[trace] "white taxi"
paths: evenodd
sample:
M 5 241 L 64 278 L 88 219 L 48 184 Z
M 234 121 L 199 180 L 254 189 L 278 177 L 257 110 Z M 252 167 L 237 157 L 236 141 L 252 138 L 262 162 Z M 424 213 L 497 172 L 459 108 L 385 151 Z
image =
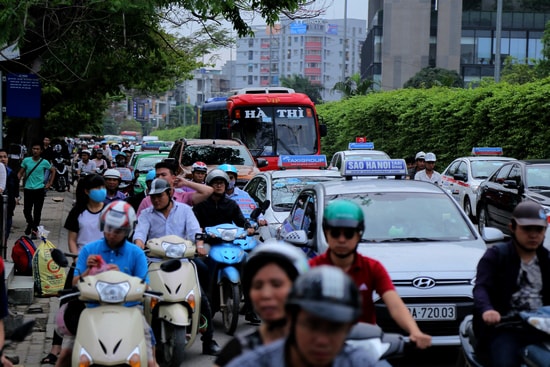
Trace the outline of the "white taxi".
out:
M 365 219 L 365 228 L 358 246 L 358 253 L 379 260 L 387 270 L 399 294 L 422 330 L 432 336 L 433 345 L 459 345 L 459 324 L 466 315 L 470 314 L 473 306 L 472 290 L 478 261 L 486 249 L 486 241 L 495 241 L 503 239 L 502 232 L 493 228 L 485 230 L 485 242 L 457 202 L 438 186 L 425 182 L 412 180 L 374 179 L 354 179 L 358 176 L 401 176 L 406 174 L 406 162 L 400 159 L 364 161 L 346 161 L 341 173 L 347 180 L 340 182 L 325 182 L 305 187 L 297 197 L 288 217 L 284 221 L 280 230 L 280 238 L 302 247 L 311 256 L 324 252 L 328 246 L 322 228 L 323 212 L 327 204 L 333 199 L 348 199 L 361 206 Z M 377 324 L 386 332 L 402 332 L 390 316 L 388 310 L 379 295 L 374 294 Z
M 325 155 L 280 156 L 278 165 L 280 170 L 272 171 L 264 171 L 257 174 L 245 185 L 244 190 L 260 205 L 269 199 L 270 203 L 264 214 L 264 219 L 268 222 L 268 226 L 259 228 L 260 237 L 264 240 L 275 236 L 283 220 L 287 217 L 289 212 L 292 207 L 297 196 L 301 189 L 307 185 L 334 180 L 342 180 L 342 177 L 338 171 L 327 170 L 327 161 Z
M 476 209 L 479 187 L 480 183 L 486 179 L 504 163 L 516 159 L 502 156 L 503 152 L 502 148 L 498 147 L 474 147 L 472 150 L 472 156 L 458 158 L 451 162 L 441 175 L 442 177 L 441 187 L 449 192 L 461 206 L 473 221 L 477 216 Z
M 331 170 L 335 170 L 340 171 L 343 165 L 346 160 L 373 160 L 388 159 L 390 158 L 388 154 L 382 151 L 374 150 L 374 142 L 364 142 L 360 143 L 356 142 L 350 142 L 348 145 L 348 150 L 341 151 L 335 152 L 331 160 L 328 168 Z

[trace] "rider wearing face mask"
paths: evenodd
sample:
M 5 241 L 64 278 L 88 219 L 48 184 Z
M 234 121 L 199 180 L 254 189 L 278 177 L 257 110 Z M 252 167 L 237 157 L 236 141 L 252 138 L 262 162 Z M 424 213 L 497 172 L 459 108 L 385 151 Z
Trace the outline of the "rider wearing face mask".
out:
M 250 195 L 245 191 L 236 186 L 236 182 L 238 177 L 238 171 L 235 166 L 228 164 L 223 164 L 217 168 L 225 172 L 228 176 L 230 180 L 228 186 L 226 190 L 226 196 L 231 199 L 235 201 L 239 206 L 242 212 L 246 219 L 250 219 L 250 216 L 252 212 L 257 206 L 256 202 L 252 199 Z M 267 225 L 267 221 L 264 219 L 262 213 L 258 218 L 258 225 Z

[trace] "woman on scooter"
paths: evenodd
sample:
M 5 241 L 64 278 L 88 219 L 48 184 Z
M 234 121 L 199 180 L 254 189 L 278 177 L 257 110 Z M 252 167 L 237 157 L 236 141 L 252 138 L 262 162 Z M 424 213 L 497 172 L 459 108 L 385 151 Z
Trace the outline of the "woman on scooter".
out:
M 69 253 L 78 254 L 81 248 L 86 244 L 101 239 L 104 233 L 100 230 L 100 214 L 104 206 L 103 202 L 106 196 L 105 181 L 101 175 L 94 174 L 86 176 L 78 182 L 76 190 L 76 203 L 69 213 L 65 222 L 64 228 L 68 230 L 68 241 Z M 41 364 L 55 364 L 58 356 L 61 350 L 62 338 L 54 331 L 51 350 L 49 354 L 41 360 Z M 74 269 L 71 267 L 64 287 L 70 289 L 72 286 L 72 280 Z
M 301 249 L 282 241 L 272 239 L 257 247 L 252 251 L 243 271 L 242 283 L 244 296 L 250 298 L 253 308 L 262 321 L 258 329 L 250 334 L 238 335 L 227 343 L 215 361 L 215 366 L 224 366 L 236 357 L 245 352 L 253 349 L 261 345 L 268 344 L 287 335 L 288 329 L 285 307 L 286 299 L 294 281 L 299 275 L 305 273 L 309 268 L 305 254 Z

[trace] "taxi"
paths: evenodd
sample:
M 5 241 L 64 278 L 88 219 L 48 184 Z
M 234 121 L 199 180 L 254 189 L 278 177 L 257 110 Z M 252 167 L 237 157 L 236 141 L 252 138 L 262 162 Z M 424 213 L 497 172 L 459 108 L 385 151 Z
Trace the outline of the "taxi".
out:
M 276 236 L 277 231 L 283 221 L 288 215 L 300 190 L 307 185 L 335 180 L 342 180 L 340 173 L 336 171 L 327 170 L 327 161 L 325 155 L 316 155 L 286 156 L 284 155 L 279 157 L 278 166 L 280 170 L 268 171 L 264 171 L 257 174 L 249 181 L 243 189 L 260 205 L 269 199 L 270 204 L 265 211 L 264 218 L 269 224 L 266 228 L 260 227 L 259 231 L 262 239 L 265 240 Z
M 461 206 L 471 219 L 475 220 L 477 216 L 476 204 L 478 200 L 479 189 L 479 185 L 495 171 L 505 163 L 516 159 L 502 156 L 503 152 L 502 148 L 498 147 L 474 147 L 472 150 L 472 156 L 457 158 L 444 170 L 442 174 L 441 187 L 449 192 Z
M 340 171 L 344 162 L 347 160 L 361 160 L 384 159 L 388 159 L 390 158 L 388 154 L 382 151 L 374 150 L 374 142 L 350 142 L 348 145 L 348 150 L 340 151 L 334 153 L 330 162 L 329 167 L 330 170 L 335 170 Z
M 470 314 L 473 307 L 472 293 L 477 264 L 489 242 L 502 240 L 504 236 L 500 230 L 487 228 L 484 240 L 458 203 L 438 186 L 422 181 L 391 179 L 354 179 L 359 176 L 377 177 L 402 176 L 407 173 L 405 160 L 400 159 L 346 161 L 341 171 L 344 181 L 323 182 L 305 187 L 298 195 L 288 216 L 281 225 L 279 238 L 300 246 L 311 256 L 325 252 L 328 246 L 322 228 L 323 211 L 329 201 L 336 199 L 346 199 L 354 201 L 362 207 L 365 218 L 365 229 L 358 247 L 359 253 L 378 260 L 385 266 L 398 292 L 423 332 L 432 335 L 433 345 L 459 345 L 459 324 L 466 315 Z M 393 320 L 379 295 L 374 294 L 378 325 L 386 332 L 403 333 Z

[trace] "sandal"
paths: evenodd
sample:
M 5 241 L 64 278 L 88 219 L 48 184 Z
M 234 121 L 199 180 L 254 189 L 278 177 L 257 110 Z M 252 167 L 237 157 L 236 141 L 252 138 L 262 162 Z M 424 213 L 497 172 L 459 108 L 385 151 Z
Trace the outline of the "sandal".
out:
M 55 365 L 58 358 L 57 356 L 51 353 L 50 353 L 39 362 L 42 364 L 50 364 Z

